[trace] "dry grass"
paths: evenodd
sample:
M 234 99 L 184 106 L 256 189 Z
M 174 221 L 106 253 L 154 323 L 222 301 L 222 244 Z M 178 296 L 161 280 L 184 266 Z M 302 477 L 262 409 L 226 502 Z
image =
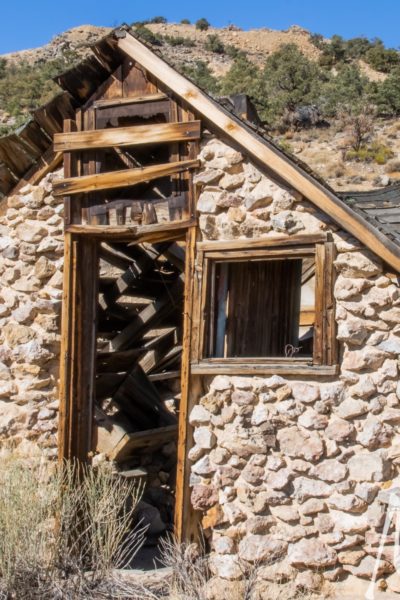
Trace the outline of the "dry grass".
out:
M 49 473 L 49 466 L 39 462 L 33 465 L 16 459 L 0 462 L 0 599 L 32 600 L 37 598 L 42 600 L 104 598 L 129 598 L 135 596 L 127 594 L 126 585 L 115 578 L 114 569 L 127 566 L 143 542 L 145 532 L 138 527 L 132 528 L 134 511 L 142 492 L 136 485 L 121 479 L 116 479 L 109 470 L 78 469 L 76 464 L 66 464 L 60 468 L 54 467 Z
M 206 555 L 199 547 L 193 544 L 180 544 L 172 539 L 161 542 L 161 564 L 170 569 L 171 575 L 165 582 L 163 590 L 143 592 L 142 600 L 284 600 L 319 600 L 322 596 L 299 589 L 294 581 L 280 581 L 278 576 L 274 583 L 263 581 L 260 578 L 261 565 L 247 563 L 238 561 L 244 577 L 239 581 L 228 581 L 211 576 Z

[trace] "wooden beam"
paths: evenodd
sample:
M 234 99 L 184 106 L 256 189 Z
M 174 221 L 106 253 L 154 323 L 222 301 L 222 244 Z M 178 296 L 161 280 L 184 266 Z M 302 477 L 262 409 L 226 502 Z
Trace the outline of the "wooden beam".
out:
M 92 175 L 55 180 L 53 183 L 54 196 L 70 195 L 117 188 L 126 187 L 164 177 L 190 169 L 197 168 L 200 164 L 200 160 L 188 160 L 179 162 L 156 165 L 135 169 L 131 169 Z
M 192 330 L 192 317 L 195 270 L 196 228 L 192 227 L 188 230 L 186 238 L 185 265 L 184 311 L 181 371 L 181 396 L 179 410 L 179 429 L 177 459 L 176 491 L 174 532 L 179 542 L 196 539 L 198 535 L 197 525 L 190 499 L 190 489 L 189 485 L 190 473 L 190 462 L 188 458 L 188 453 L 193 444 L 193 431 L 189 424 L 189 415 L 194 403 L 200 395 L 200 381 L 193 382 L 190 372 L 190 354 Z
M 339 371 L 338 365 L 326 366 L 293 364 L 289 364 L 245 363 L 247 362 L 229 364 L 229 362 L 214 363 L 206 360 L 197 363 L 191 363 L 191 372 L 195 375 L 220 375 L 218 374 L 228 375 L 283 375 L 324 377 L 336 375 Z
M 160 224 L 140 226 L 103 226 L 71 225 L 65 230 L 69 233 L 79 234 L 84 236 L 89 235 L 94 237 L 99 236 L 103 239 L 109 241 L 128 241 L 138 243 L 146 242 L 153 243 L 164 241 L 180 240 L 184 234 L 186 229 L 196 224 L 194 220 L 189 221 L 173 222 L 164 224 Z
M 141 145 L 189 141 L 199 139 L 201 132 L 201 121 L 193 121 L 191 122 L 159 123 L 147 125 L 139 125 L 128 127 L 121 127 L 88 131 L 61 133 L 54 135 L 54 150 L 57 152 L 67 152 L 79 150 L 91 150 L 103 148 L 122 147 L 127 147 Z
M 92 432 L 95 367 L 96 328 L 97 282 L 96 277 L 87 277 L 90 273 L 95 274 L 98 269 L 97 243 L 90 239 L 84 238 L 76 239 L 68 234 L 65 238 L 65 248 L 63 304 L 61 346 L 60 403 L 59 459 L 68 459 L 75 458 L 84 462 L 89 459 L 89 453 L 92 449 Z
M 158 448 L 171 441 L 175 440 L 177 435 L 177 425 L 170 425 L 168 426 L 132 433 L 124 435 L 118 444 L 108 455 L 111 460 L 120 461 L 132 455 L 136 450 L 149 448 L 153 450 Z
M 204 251 L 218 251 L 241 250 L 248 250 L 260 248 L 264 248 L 299 245 L 310 245 L 326 241 L 328 236 L 325 232 L 318 234 L 305 234 L 283 235 L 278 235 L 269 238 L 241 239 L 222 241 L 206 241 L 197 243 L 197 249 Z
M 139 96 L 135 96 L 118 98 L 103 99 L 95 101 L 92 106 L 95 108 L 109 108 L 107 107 L 126 105 L 139 103 L 154 102 L 166 99 L 169 97 L 163 93 L 155 93 L 153 94 L 148 94 Z
M 180 303 L 180 295 L 183 285 L 183 275 L 180 275 L 172 286 L 159 298 L 142 310 L 133 321 L 114 338 L 110 343 L 109 351 L 117 351 L 126 349 L 135 337 L 156 318 L 159 316 L 160 312 L 168 307 L 172 310 Z
M 238 119 L 228 113 L 215 101 L 193 83 L 174 69 L 147 47 L 128 32 L 121 32 L 117 41 L 118 47 L 186 102 L 197 114 L 238 146 L 259 164 L 276 174 L 332 218 L 339 226 L 348 231 L 389 264 L 400 272 L 400 247 L 356 213 L 331 191 L 314 178 L 271 143 L 257 134 Z

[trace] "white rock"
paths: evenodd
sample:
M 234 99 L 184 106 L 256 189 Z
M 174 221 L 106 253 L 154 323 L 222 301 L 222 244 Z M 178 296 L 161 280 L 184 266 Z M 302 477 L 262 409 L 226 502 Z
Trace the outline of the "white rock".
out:
M 210 423 L 211 416 L 209 411 L 205 407 L 201 405 L 195 405 L 192 410 L 189 417 L 189 423 L 193 426 L 197 426 L 206 425 Z
M 311 538 L 309 539 L 303 539 L 296 543 L 289 546 L 288 557 L 289 564 L 295 567 L 306 568 L 314 568 L 316 569 L 335 565 L 337 561 L 337 554 L 334 550 L 316 538 Z
M 195 429 L 193 436 L 196 444 L 199 448 L 207 449 L 211 449 L 215 446 L 216 438 L 215 434 L 206 427 L 199 427 Z
M 242 570 L 238 557 L 235 555 L 229 555 L 226 554 L 222 555 L 212 555 L 210 559 L 209 564 L 211 571 L 217 576 L 223 579 L 234 580 L 240 579 L 243 575 Z
M 304 477 L 296 477 L 293 483 L 295 495 L 299 502 L 301 503 L 311 498 L 324 498 L 330 496 L 332 492 L 332 487 L 324 482 L 306 478 Z
M 343 419 L 352 419 L 355 417 L 365 414 L 368 410 L 368 404 L 362 400 L 349 397 L 342 401 L 336 409 L 335 407 L 335 413 L 339 417 Z
M 271 414 L 268 408 L 263 404 L 258 404 L 255 408 L 253 412 L 251 420 L 252 424 L 256 426 L 268 421 L 271 417 Z
M 359 452 L 348 460 L 349 477 L 351 480 L 363 482 L 373 482 L 384 481 L 390 477 L 391 469 L 390 461 L 387 459 L 387 455 L 382 451 L 377 451 L 373 452 Z
M 372 277 L 378 275 L 382 270 L 381 264 L 371 252 L 366 250 L 362 252 L 350 252 L 339 254 L 335 262 L 336 269 L 345 276 L 351 278 Z
M 210 390 L 221 391 L 229 390 L 232 388 L 232 384 L 230 378 L 226 376 L 221 375 L 217 375 L 213 380 L 210 385 Z

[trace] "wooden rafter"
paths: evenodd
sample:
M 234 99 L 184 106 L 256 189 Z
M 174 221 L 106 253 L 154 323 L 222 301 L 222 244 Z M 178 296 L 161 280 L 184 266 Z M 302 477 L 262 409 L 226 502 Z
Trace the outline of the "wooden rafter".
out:
M 136 169 L 132 169 L 78 177 L 74 177 L 53 181 L 54 196 L 72 195 L 102 190 L 119 188 L 130 186 L 182 172 L 188 169 L 192 169 L 198 167 L 201 162 L 197 160 L 179 161 L 178 162 L 156 165 Z
M 120 127 L 116 128 L 55 134 L 54 139 L 54 150 L 57 152 L 67 152 L 81 150 L 92 150 L 102 148 L 121 147 L 187 141 L 199 139 L 201 130 L 201 121 L 192 121 L 190 122 L 183 122 L 152 124 L 148 125 L 137 125 L 129 127 Z

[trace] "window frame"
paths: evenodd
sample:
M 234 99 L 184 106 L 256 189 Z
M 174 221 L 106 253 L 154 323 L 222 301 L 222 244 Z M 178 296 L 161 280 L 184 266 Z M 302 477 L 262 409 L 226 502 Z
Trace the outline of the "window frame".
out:
M 194 290 L 195 304 L 193 314 L 193 333 L 191 357 L 191 370 L 193 374 L 231 374 L 240 375 L 245 374 L 268 375 L 272 374 L 313 375 L 329 376 L 338 373 L 338 346 L 336 335 L 334 288 L 334 270 L 335 246 L 332 240 L 325 233 L 313 235 L 278 236 L 270 239 L 238 240 L 223 242 L 197 242 Z M 212 284 L 213 265 L 217 262 L 237 262 L 286 258 L 315 258 L 315 315 L 313 357 L 252 357 L 206 358 L 207 329 L 209 325 L 209 316 L 207 312 Z

